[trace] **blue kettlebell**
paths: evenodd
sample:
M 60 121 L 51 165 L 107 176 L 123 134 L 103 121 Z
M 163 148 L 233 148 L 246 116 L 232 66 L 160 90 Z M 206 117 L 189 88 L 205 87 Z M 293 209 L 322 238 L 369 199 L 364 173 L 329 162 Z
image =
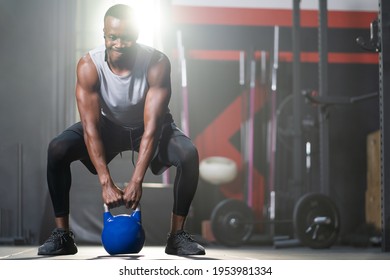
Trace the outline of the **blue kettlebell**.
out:
M 130 214 L 131 215 L 123 214 L 114 216 L 110 212 L 108 207 L 104 203 L 104 212 L 103 216 L 104 224 L 101 237 L 102 244 L 105 249 L 110 255 L 123 254 L 131 254 L 140 252 L 144 245 L 145 239 L 145 233 L 141 221 L 141 212 L 139 207 Z

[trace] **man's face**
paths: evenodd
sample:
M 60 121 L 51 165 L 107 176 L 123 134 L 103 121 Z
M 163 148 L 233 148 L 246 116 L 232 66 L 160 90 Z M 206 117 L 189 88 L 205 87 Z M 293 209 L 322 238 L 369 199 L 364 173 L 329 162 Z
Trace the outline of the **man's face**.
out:
M 129 20 L 122 20 L 108 16 L 104 22 L 104 31 L 105 45 L 107 50 L 107 54 L 109 58 L 109 61 L 114 63 L 121 60 L 129 55 L 136 42 L 137 37 L 137 33 L 131 21 Z

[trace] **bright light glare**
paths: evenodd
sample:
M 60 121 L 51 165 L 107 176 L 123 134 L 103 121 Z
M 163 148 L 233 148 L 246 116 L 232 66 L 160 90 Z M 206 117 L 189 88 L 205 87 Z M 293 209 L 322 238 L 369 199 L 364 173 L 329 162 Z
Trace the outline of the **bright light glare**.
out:
M 311 142 L 306 142 L 306 168 L 309 169 L 311 168 Z
M 162 49 L 161 38 L 161 11 L 160 0 L 129 0 L 125 1 L 115 0 L 111 0 L 109 5 L 122 4 L 126 4 L 130 6 L 134 9 L 136 16 L 137 23 L 140 31 L 138 41 L 139 43 L 154 47 L 158 49 Z

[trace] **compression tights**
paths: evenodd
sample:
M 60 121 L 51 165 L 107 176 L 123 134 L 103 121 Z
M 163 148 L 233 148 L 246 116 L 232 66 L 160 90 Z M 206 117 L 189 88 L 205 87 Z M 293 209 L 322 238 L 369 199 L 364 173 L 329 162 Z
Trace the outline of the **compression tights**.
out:
M 61 217 L 69 214 L 69 196 L 72 180 L 70 164 L 75 161 L 81 160 L 84 164 L 92 173 L 97 174 L 89 158 L 86 146 L 84 142 L 81 123 L 77 123 L 62 133 L 51 141 L 48 148 L 47 169 L 47 180 L 50 194 L 56 217 Z M 182 216 L 187 216 L 192 201 L 197 187 L 199 172 L 199 160 L 197 150 L 190 139 L 183 135 L 177 128 L 173 133 L 166 133 L 170 138 L 160 140 L 158 158 L 161 163 L 167 166 L 176 166 L 176 172 L 173 190 L 174 202 L 172 210 L 174 214 Z M 138 151 L 140 140 L 142 135 L 142 131 L 136 131 L 132 133 L 123 130 L 110 128 L 101 130 L 103 143 L 105 147 L 107 163 L 113 159 L 117 154 L 123 151 L 132 149 Z M 168 129 L 172 129 L 170 125 Z

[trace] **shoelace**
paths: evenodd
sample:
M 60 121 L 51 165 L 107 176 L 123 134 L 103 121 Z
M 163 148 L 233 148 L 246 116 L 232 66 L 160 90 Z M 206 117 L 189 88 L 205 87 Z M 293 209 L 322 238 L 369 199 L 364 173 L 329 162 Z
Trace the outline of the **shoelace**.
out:
M 49 237 L 45 243 L 49 243 L 58 239 L 59 236 L 62 240 L 62 234 L 59 232 L 56 231 L 52 233 Z
M 48 239 L 47 242 L 50 242 L 55 240 L 59 237 L 61 241 L 62 243 L 62 241 L 66 241 L 65 234 L 67 233 L 65 232 L 54 231 Z M 68 233 L 69 236 L 73 236 L 71 232 Z
M 185 239 L 187 239 L 192 242 L 196 241 L 192 238 L 192 236 L 186 232 L 183 231 L 183 232 L 179 234 L 180 238 Z

